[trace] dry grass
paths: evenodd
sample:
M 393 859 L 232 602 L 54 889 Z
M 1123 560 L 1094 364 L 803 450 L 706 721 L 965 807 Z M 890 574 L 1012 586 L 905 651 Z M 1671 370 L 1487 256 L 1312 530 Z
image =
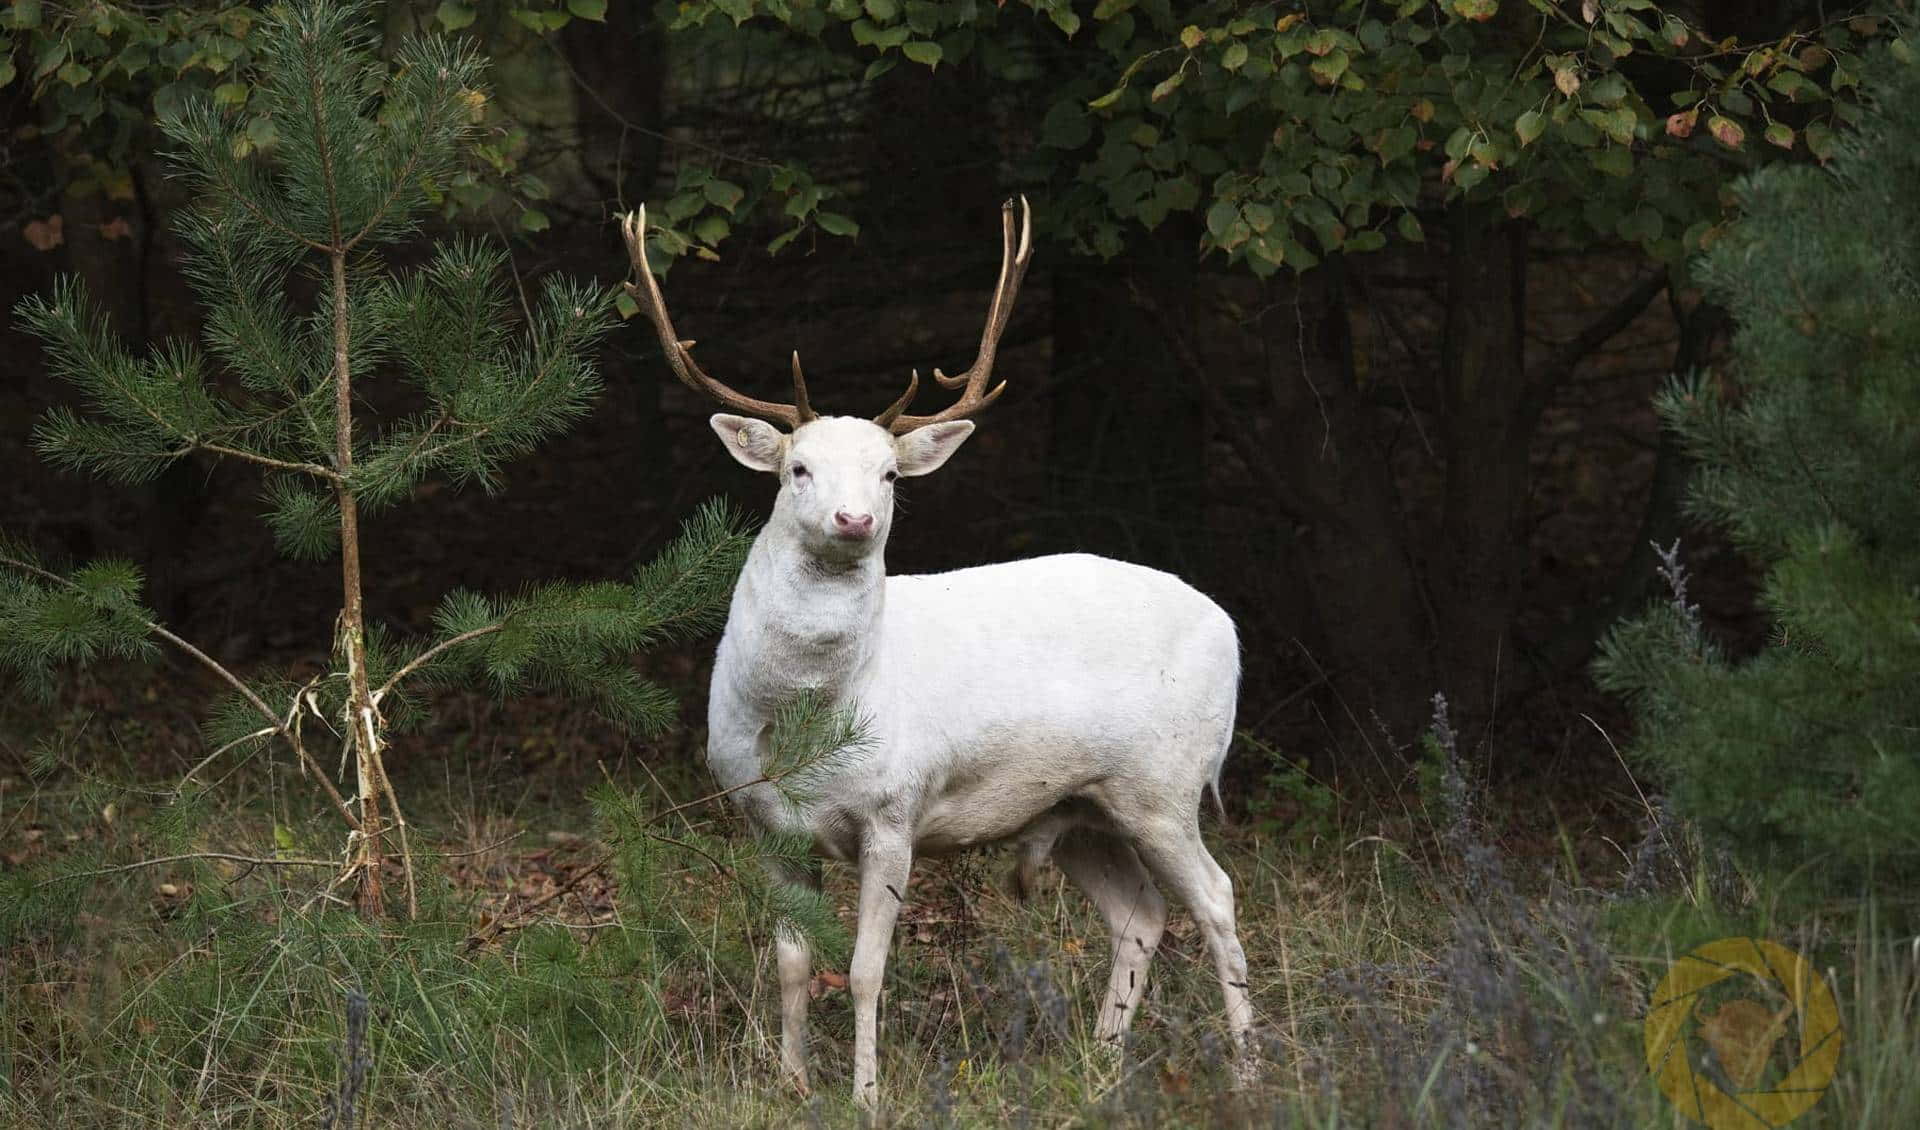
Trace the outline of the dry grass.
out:
M 825 975 L 813 1011 L 817 1096 L 803 1101 L 775 1079 L 770 925 L 702 860 L 666 859 L 645 902 L 585 884 L 541 922 L 474 956 L 459 945 L 476 922 L 550 886 L 597 849 L 563 834 L 591 826 L 579 808 L 452 783 L 410 793 L 423 840 L 450 854 L 433 869 L 422 923 L 372 927 L 311 897 L 312 877 L 295 871 L 190 864 L 33 888 L 25 876 L 156 853 L 168 827 L 133 793 L 66 773 L 0 790 L 0 846 L 38 845 L 9 865 L 0 916 L 0 1124 L 147 1126 L 730 1127 L 861 1124 L 845 1100 L 852 1021 L 846 992 Z M 923 862 L 897 933 L 883 1015 L 884 1126 L 1666 1127 L 1684 1124 L 1647 1081 L 1638 1020 L 1649 988 L 1675 954 L 1720 933 L 1762 933 L 1802 947 L 1832 968 L 1849 1030 L 1840 1080 L 1799 1126 L 1920 1126 L 1915 952 L 1874 925 L 1871 914 L 1776 922 L 1764 908 L 1715 913 L 1676 897 L 1613 905 L 1567 874 L 1521 882 L 1467 810 L 1449 807 L 1443 771 L 1433 806 L 1388 824 L 1425 830 L 1418 843 L 1335 825 L 1309 846 L 1258 820 L 1208 833 L 1235 882 L 1267 1062 L 1255 1085 L 1231 1088 L 1210 960 L 1184 917 L 1170 927 L 1138 1028 L 1118 1055 L 1092 1040 L 1092 1008 L 1106 975 L 1106 930 L 1075 891 L 1048 883 L 1025 905 L 1005 893 L 1005 857 L 987 853 Z M 176 836 L 187 846 L 295 847 L 304 855 L 334 834 L 291 815 L 284 780 L 234 780 Z M 851 905 L 851 878 L 831 871 L 834 901 Z

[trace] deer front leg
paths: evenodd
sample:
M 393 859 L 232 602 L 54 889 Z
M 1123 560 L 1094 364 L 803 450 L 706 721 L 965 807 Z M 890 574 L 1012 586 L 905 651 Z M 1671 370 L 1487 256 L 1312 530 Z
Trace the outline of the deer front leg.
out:
M 812 972 L 812 957 L 808 940 L 792 923 L 783 921 L 776 925 L 776 952 L 779 982 L 782 1041 L 781 1062 L 783 1072 L 804 1096 L 809 1092 L 807 1044 L 808 1034 L 807 1016 Z M 771 866 L 774 881 L 818 891 L 821 885 L 821 871 L 817 863 L 804 867 L 792 864 L 777 863 Z
M 911 835 L 902 830 L 886 828 L 872 830 L 863 845 L 860 861 L 859 912 L 849 982 L 855 1017 L 853 1097 L 858 1106 L 874 1110 L 880 1101 L 877 1080 L 877 1020 L 879 999 L 891 937 L 904 896 L 912 864 Z

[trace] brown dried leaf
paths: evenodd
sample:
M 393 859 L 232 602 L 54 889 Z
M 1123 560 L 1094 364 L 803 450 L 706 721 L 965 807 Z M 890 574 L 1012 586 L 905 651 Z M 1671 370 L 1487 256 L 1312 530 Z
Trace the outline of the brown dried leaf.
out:
M 48 252 L 64 244 L 63 217 L 59 214 L 53 214 L 45 219 L 32 221 L 26 224 L 23 229 L 23 234 L 28 243 L 40 252 Z

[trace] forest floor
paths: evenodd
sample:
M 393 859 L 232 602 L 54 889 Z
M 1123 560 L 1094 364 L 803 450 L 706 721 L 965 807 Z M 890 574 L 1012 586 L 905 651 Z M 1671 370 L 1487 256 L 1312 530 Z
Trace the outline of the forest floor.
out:
M 1081 897 L 1050 879 L 1024 904 L 1009 894 L 1004 851 L 923 861 L 906 896 L 883 1000 L 883 1114 L 866 1120 L 846 1102 L 852 1024 L 843 945 L 821 951 L 812 985 L 814 1095 L 804 1099 L 779 1079 L 770 917 L 712 860 L 656 842 L 644 878 L 609 839 L 608 796 L 631 797 L 656 813 L 710 791 L 686 733 L 658 746 L 610 742 L 599 725 L 538 699 L 508 708 L 454 694 L 419 743 L 445 755 L 399 774 L 421 872 L 419 920 L 366 923 L 324 895 L 326 871 L 284 861 L 336 858 L 343 838 L 298 772 L 265 756 L 232 771 L 187 811 L 170 791 L 198 741 L 190 713 L 170 705 L 166 670 L 109 670 L 82 680 L 48 713 L 55 739 L 30 750 L 7 736 L 24 731 L 21 703 L 0 708 L 0 1124 L 82 1126 L 1343 1126 L 1685 1126 L 1646 1068 L 1647 1005 L 1678 954 L 1721 937 L 1763 937 L 1807 954 L 1836 992 L 1846 1048 L 1832 1085 L 1797 1126 L 1920 1126 L 1920 981 L 1912 948 L 1885 942 L 1870 905 L 1790 898 L 1673 844 L 1640 868 L 1650 894 L 1621 897 L 1637 853 L 1633 825 L 1612 799 L 1485 794 L 1459 777 L 1460 760 L 1432 752 L 1404 798 L 1364 812 L 1273 760 L 1261 803 L 1205 830 L 1236 888 L 1259 1025 L 1259 1077 L 1235 1088 L 1210 960 L 1192 924 L 1176 910 L 1129 1045 L 1117 1054 L 1092 1039 L 1093 1008 L 1107 973 L 1107 932 Z M 1746 1095 L 1806 1082 L 1794 1072 L 1821 1021 L 1759 977 L 1738 976 L 1701 993 L 1682 1038 L 1694 1086 Z M 668 838 L 736 837 L 723 803 L 674 814 Z M 854 893 L 848 869 L 829 866 L 828 894 L 846 922 Z M 1742 1033 L 1743 1000 L 1781 1021 L 1762 1038 Z M 264 861 L 153 858 L 219 851 Z

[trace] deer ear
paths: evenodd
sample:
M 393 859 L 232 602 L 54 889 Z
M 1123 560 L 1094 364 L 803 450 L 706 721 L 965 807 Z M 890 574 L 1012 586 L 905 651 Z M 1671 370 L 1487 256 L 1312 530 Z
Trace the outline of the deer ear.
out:
M 915 476 L 928 474 L 942 466 L 974 430 L 972 421 L 960 420 L 927 425 L 898 437 L 895 442 L 899 473 L 904 476 Z
M 719 412 L 710 418 L 710 425 L 734 459 L 749 469 L 771 473 L 779 472 L 789 438 L 771 424 L 761 420 Z

